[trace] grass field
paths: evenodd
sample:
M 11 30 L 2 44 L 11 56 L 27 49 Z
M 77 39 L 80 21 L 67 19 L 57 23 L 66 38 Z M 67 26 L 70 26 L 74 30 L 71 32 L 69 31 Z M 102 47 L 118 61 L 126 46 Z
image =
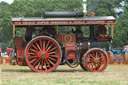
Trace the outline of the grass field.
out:
M 87 72 L 83 71 L 80 67 L 74 68 L 76 69 L 69 68 L 69 67 L 65 65 L 66 66 L 60 66 L 54 71 L 56 72 L 42 73 L 33 72 L 26 66 L 27 67 L 19 66 L 14 66 L 6 64 L 2 64 L 4 65 L 0 65 L 0 85 L 128 85 L 128 65 L 108 65 L 108 67 L 104 70 L 106 71 L 96 73 L 92 72 Z

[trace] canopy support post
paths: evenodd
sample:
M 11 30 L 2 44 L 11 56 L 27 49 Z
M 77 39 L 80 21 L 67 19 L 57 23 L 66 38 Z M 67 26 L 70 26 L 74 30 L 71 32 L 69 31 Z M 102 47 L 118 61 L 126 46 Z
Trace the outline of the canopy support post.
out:
M 56 25 L 56 32 L 58 35 L 58 25 Z
M 112 38 L 113 40 L 114 34 L 114 25 L 112 24 L 111 26 Z
M 15 38 L 15 25 L 13 25 L 13 38 Z

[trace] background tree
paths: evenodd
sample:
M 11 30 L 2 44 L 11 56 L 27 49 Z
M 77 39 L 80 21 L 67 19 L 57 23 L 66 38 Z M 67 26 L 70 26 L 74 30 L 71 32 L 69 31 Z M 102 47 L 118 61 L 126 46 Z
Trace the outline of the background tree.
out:
M 12 40 L 12 28 L 11 21 L 12 17 L 42 17 L 43 13 L 43 12 L 48 11 L 82 11 L 83 9 L 83 5 L 82 7 L 83 1 L 84 0 L 13 0 L 15 1 L 11 4 L 9 4 L 5 2 L 1 2 L 0 5 L 0 35 L 1 33 L 0 40 L 0 47 L 4 48 L 5 49 L 7 47 L 13 47 Z M 121 47 L 127 44 L 128 44 L 128 19 L 128 0 L 87 0 L 87 12 L 93 11 L 96 12 L 96 16 L 115 16 L 117 20 L 117 24 L 115 26 L 114 34 L 113 47 Z M 22 35 L 21 29 L 18 30 L 19 35 Z M 121 10 L 120 11 L 120 12 L 117 11 Z
M 128 17 L 128 1 L 126 0 L 87 0 L 87 10 L 88 12 L 93 11 L 95 12 L 97 16 L 115 16 L 117 21 L 116 26 L 115 24 L 114 35 L 114 39 L 112 45 L 114 47 L 121 47 L 128 44 L 128 28 L 127 30 L 128 26 L 128 19 L 127 21 Z
M 0 40 L 0 49 L 2 46 L 2 50 L 5 50 L 7 46 L 8 47 L 13 47 L 12 28 L 11 21 L 12 17 L 42 17 L 43 13 L 43 12 L 48 11 L 82 11 L 83 9 L 83 5 L 82 7 L 83 0 L 13 0 L 15 1 L 11 4 L 9 4 L 5 2 L 1 2 L 0 5 L 0 35 L 1 33 Z M 23 32 L 22 31 L 21 33 L 22 29 L 18 29 L 18 34 L 21 35 L 22 35 Z

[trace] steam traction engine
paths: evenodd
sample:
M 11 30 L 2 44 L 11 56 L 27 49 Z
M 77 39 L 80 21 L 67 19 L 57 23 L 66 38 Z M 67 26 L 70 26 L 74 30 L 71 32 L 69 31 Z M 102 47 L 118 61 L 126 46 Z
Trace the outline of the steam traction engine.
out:
M 28 65 L 33 71 L 40 72 L 49 72 L 54 70 L 59 64 L 63 65 L 66 64 L 71 67 L 73 68 L 78 67 L 79 63 L 83 70 L 88 71 L 97 72 L 102 71 L 106 68 L 107 64 L 108 61 L 107 56 L 103 49 L 106 47 L 108 47 L 108 43 L 112 40 L 113 36 L 113 30 L 115 22 L 115 18 L 111 16 L 90 16 L 84 17 L 84 14 L 81 12 L 45 12 L 43 16 L 44 17 L 32 18 L 14 18 L 12 19 L 13 31 L 13 35 L 15 50 L 16 55 L 15 58 L 17 62 L 17 64 L 22 66 L 26 66 Z M 20 35 L 19 32 L 23 32 Z

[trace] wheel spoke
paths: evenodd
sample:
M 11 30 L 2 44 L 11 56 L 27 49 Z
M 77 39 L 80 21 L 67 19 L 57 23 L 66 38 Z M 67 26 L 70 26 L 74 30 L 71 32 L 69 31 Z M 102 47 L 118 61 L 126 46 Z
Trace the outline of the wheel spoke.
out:
M 95 59 L 96 56 L 94 52 L 92 52 L 92 55 Z
M 90 67 L 90 63 L 88 63 L 89 68 Z
M 39 70 L 40 62 L 39 60 L 37 67 Z
M 87 55 L 93 58 L 96 58 L 91 54 L 89 55 Z
M 50 42 L 49 40 L 46 46 L 46 47 L 45 51 L 48 47 Z
M 40 59 L 37 59 L 35 63 L 32 65 L 34 66 L 38 63 Z
M 41 67 L 42 71 L 43 69 L 43 64 L 44 60 L 42 58 Z
M 45 40 L 43 43 L 43 50 L 45 50 Z
M 57 52 L 49 52 L 51 53 L 47 53 L 50 54 L 55 54 Z
M 30 50 L 36 53 L 39 52 L 31 48 Z
M 37 56 L 29 56 L 30 59 L 35 58 L 37 58 Z
M 29 62 L 32 63 L 38 59 L 36 58 L 32 60 Z
M 56 49 L 56 47 L 53 48 L 48 51 L 49 52 L 50 52 Z
M 34 45 L 32 43 L 32 47 L 34 47 L 38 52 L 38 48 Z
M 28 52 L 28 55 L 37 55 L 34 53 Z
M 57 61 L 51 57 L 48 58 L 54 61 Z
M 102 61 L 98 62 L 101 64 L 104 62 Z
M 89 66 L 91 68 L 93 68 L 92 63 L 90 63 Z
M 98 52 L 96 52 L 96 58 L 98 58 Z
M 47 65 L 49 66 L 47 67 L 51 67 L 48 62 L 49 61 L 45 60 Z
M 90 63 L 91 68 L 93 68 L 93 63 Z
M 40 47 L 37 42 L 36 45 L 37 46 L 40 51 L 41 49 Z
M 56 40 L 51 38 L 47 36 L 39 36 L 30 41 L 30 43 L 28 43 L 28 44 L 25 49 L 26 49 L 25 56 L 26 62 L 30 68 L 34 71 L 39 72 L 48 72 L 52 71 L 58 66 L 61 59 L 61 49 L 59 45 L 56 41 Z
M 97 67 L 96 64 L 94 64 L 95 68 Z
M 88 57 L 89 60 L 90 58 L 90 60 L 94 58 Z
M 90 63 L 90 64 L 93 69 L 93 63 Z
M 49 56 L 58 58 L 58 56 L 54 55 L 49 55 Z
M 92 63 L 94 61 L 88 61 L 88 63 Z
M 52 61 L 48 59 L 49 62 L 54 66 L 55 65 Z
M 101 63 L 98 63 L 98 66 L 101 66 Z
M 98 53 L 97 58 L 100 58 L 101 55 L 99 54 Z
M 48 48 L 48 49 L 45 50 L 48 51 L 53 45 L 52 43 Z
M 40 39 L 40 47 L 42 51 L 42 43 Z
M 85 57 L 85 63 L 84 61 L 85 65 L 85 67 L 86 65 L 89 71 L 97 72 L 101 71 L 105 69 L 107 65 L 107 61 L 106 63 L 107 59 L 106 61 L 107 57 L 104 52 L 105 51 L 103 51 L 99 49 L 93 49 L 95 50 L 88 51 L 87 55 L 85 55 L 84 59 Z
M 47 72 L 47 66 L 44 60 L 45 71 L 46 70 Z
M 91 65 L 93 65 L 93 69 L 95 69 L 95 67 L 96 67 L 94 63 Z
M 99 59 L 102 59 L 102 57 L 99 57 Z

